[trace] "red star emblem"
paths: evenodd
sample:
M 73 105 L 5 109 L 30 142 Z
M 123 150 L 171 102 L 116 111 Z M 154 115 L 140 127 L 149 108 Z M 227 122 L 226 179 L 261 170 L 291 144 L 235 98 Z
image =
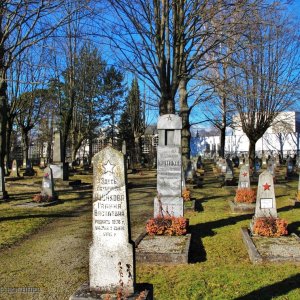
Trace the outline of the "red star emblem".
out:
M 247 172 L 243 172 L 245 173 L 241 174 L 245 177 L 247 176 Z
M 271 185 L 270 185 L 267 183 L 266 182 L 263 186 L 265 192 L 265 190 L 270 190 Z

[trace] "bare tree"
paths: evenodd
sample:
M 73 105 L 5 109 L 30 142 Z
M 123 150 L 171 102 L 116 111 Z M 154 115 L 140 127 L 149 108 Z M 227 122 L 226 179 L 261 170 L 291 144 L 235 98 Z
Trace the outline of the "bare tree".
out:
M 255 5 L 252 10 L 247 12 L 244 19 L 245 23 L 244 34 L 239 41 L 242 49 L 232 58 L 231 79 L 231 101 L 238 113 L 237 120 L 250 141 L 249 152 L 250 162 L 253 163 L 255 156 L 255 144 L 263 135 L 280 112 L 285 110 L 293 104 L 299 91 L 299 33 L 293 29 L 298 27 L 286 16 L 277 2 L 275 2 L 271 5 L 258 9 Z
M 39 1 L 19 0 L 6 0 L 0 2 L 0 113 L 0 166 L 4 168 L 4 158 L 6 150 L 6 140 L 7 118 L 8 105 L 7 92 L 7 74 L 8 70 L 11 66 L 25 50 L 37 44 L 52 34 L 58 26 L 62 25 L 67 19 L 61 8 L 66 4 L 66 0 L 43 0 Z
M 174 113 L 177 107 L 183 120 L 182 141 L 182 150 L 185 166 L 189 157 L 190 124 L 189 119 L 190 112 L 196 103 L 192 104 L 188 103 L 188 91 L 189 83 L 196 74 L 204 70 L 210 62 L 206 60 L 207 53 L 213 50 L 218 44 L 226 39 L 227 35 L 222 31 L 224 22 L 234 10 L 239 8 L 240 1 L 207 1 L 193 0 L 189 1 L 179 0 L 165 0 L 161 1 L 139 0 L 134 1 L 124 0 L 111 0 L 110 2 L 118 19 L 114 25 L 116 29 L 113 33 L 111 40 L 117 55 L 123 59 L 123 63 L 126 68 L 141 77 L 150 84 L 153 91 L 159 98 L 159 114 Z M 176 97 L 179 90 L 178 104 Z M 113 27 L 109 23 L 109 28 Z

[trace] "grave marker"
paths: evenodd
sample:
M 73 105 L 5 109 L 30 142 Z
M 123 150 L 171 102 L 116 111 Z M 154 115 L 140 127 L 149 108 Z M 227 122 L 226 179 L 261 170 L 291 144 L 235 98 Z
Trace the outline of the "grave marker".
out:
M 277 218 L 277 213 L 275 196 L 273 178 L 272 174 L 266 170 L 259 176 L 256 205 L 254 218 L 263 217 L 272 217 Z
M 109 146 L 104 149 L 94 156 L 93 161 L 94 172 L 93 173 L 93 242 L 90 249 L 90 289 L 95 290 L 99 289 L 108 292 L 117 292 L 118 289 L 122 289 L 131 294 L 134 290 L 135 267 L 134 266 L 134 247 L 130 240 L 129 219 L 129 215 L 125 181 L 124 157 L 122 153 Z
M 173 114 L 169 114 L 167 115 L 163 115 L 159 117 L 157 126 L 159 135 L 159 144 L 157 147 L 157 188 L 158 194 L 154 201 L 154 218 L 162 214 L 167 215 L 171 215 L 176 217 L 183 216 L 182 180 L 182 170 L 181 141 L 182 118 Z
M 249 167 L 244 165 L 243 165 L 240 170 L 238 186 L 238 188 L 250 188 L 250 182 L 249 171 Z
M 46 167 L 44 170 L 44 174 L 42 182 L 42 189 L 41 194 L 44 195 L 45 195 L 54 199 L 56 198 L 56 195 L 54 191 L 54 183 L 52 170 L 50 167 Z
M 20 177 L 18 170 L 18 165 L 17 160 L 13 160 L 11 172 L 9 177 Z
M 8 195 L 5 189 L 5 184 L 3 171 L 1 165 L 0 168 L 0 199 L 3 200 L 8 199 Z

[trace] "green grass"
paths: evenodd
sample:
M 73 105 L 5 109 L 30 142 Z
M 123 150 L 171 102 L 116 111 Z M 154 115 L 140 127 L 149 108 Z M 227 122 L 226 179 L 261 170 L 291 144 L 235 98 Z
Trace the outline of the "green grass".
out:
M 185 265 L 154 265 L 137 263 L 136 277 L 138 283 L 149 283 L 153 285 L 155 300 L 238 299 L 300 299 L 300 264 L 288 263 L 253 265 L 250 261 L 240 233 L 240 227 L 249 225 L 252 215 L 232 214 L 227 201 L 234 198 L 235 189 L 221 188 L 212 173 L 211 166 L 207 166 L 203 189 L 192 189 L 192 198 L 196 199 L 200 212 L 187 212 L 186 217 L 190 218 L 190 231 L 192 235 L 192 243 L 190 251 L 190 263 Z M 0 287 L 15 286 L 35 286 L 41 288 L 41 293 L 32 297 L 28 295 L 0 295 L 0 299 L 67 299 L 83 282 L 88 281 L 88 246 L 91 239 L 91 191 L 73 191 L 59 192 L 59 197 L 65 202 L 56 206 L 45 208 L 17 208 L 14 204 L 29 201 L 34 193 L 38 192 L 40 188 L 15 186 L 8 189 L 11 199 L 9 203 L 1 203 L 0 208 L 0 262 L 3 272 L 0 276 Z M 143 231 L 146 220 L 153 215 L 153 199 L 156 194 L 155 172 L 144 171 L 143 175 L 135 174 L 128 176 L 130 186 L 129 193 L 132 234 L 133 240 Z M 298 180 L 296 179 L 286 186 L 276 187 L 277 206 L 280 217 L 286 219 L 294 231 L 299 234 L 300 230 L 300 209 L 292 208 L 290 200 L 297 190 Z M 91 182 L 93 176 L 82 176 L 83 182 Z M 7 250 L 6 245 L 15 246 Z
M 234 189 L 226 188 L 220 188 L 217 183 L 210 182 L 213 173 L 206 173 L 203 189 L 193 190 L 192 197 L 200 201 L 203 211 L 186 214 L 190 221 L 193 245 L 191 249 L 192 263 L 188 265 L 169 266 L 138 265 L 138 281 L 153 283 L 155 299 L 237 299 L 241 296 L 241 299 L 300 299 L 300 266 L 292 263 L 253 265 L 250 261 L 240 233 L 240 227 L 249 225 L 252 215 L 240 215 L 231 213 L 227 201 L 233 198 Z M 300 209 L 290 208 L 290 199 L 296 190 L 296 182 L 288 182 L 295 189 L 282 187 L 276 189 L 278 211 L 281 218 L 286 219 L 299 234 L 300 228 L 299 218 L 300 214 Z M 205 181 L 212 183 L 205 185 Z

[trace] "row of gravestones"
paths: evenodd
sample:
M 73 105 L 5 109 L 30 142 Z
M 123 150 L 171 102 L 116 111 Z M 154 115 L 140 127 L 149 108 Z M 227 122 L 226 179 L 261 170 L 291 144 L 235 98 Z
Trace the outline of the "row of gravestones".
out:
M 92 223 L 93 229 L 93 240 L 90 250 L 89 267 L 90 273 L 89 284 L 82 286 L 70 299 L 82 299 L 92 292 L 101 291 L 105 293 L 115 293 L 119 290 L 125 291 L 129 296 L 135 293 L 135 249 L 133 243 L 130 239 L 129 216 L 128 203 L 125 178 L 124 155 L 110 147 L 107 147 L 93 157 L 93 218 Z M 159 117 L 158 123 L 159 143 L 157 149 L 157 189 L 158 193 L 154 200 L 154 216 L 164 215 L 183 216 L 182 181 L 182 162 L 180 145 L 182 124 L 181 118 L 175 115 L 165 115 Z

